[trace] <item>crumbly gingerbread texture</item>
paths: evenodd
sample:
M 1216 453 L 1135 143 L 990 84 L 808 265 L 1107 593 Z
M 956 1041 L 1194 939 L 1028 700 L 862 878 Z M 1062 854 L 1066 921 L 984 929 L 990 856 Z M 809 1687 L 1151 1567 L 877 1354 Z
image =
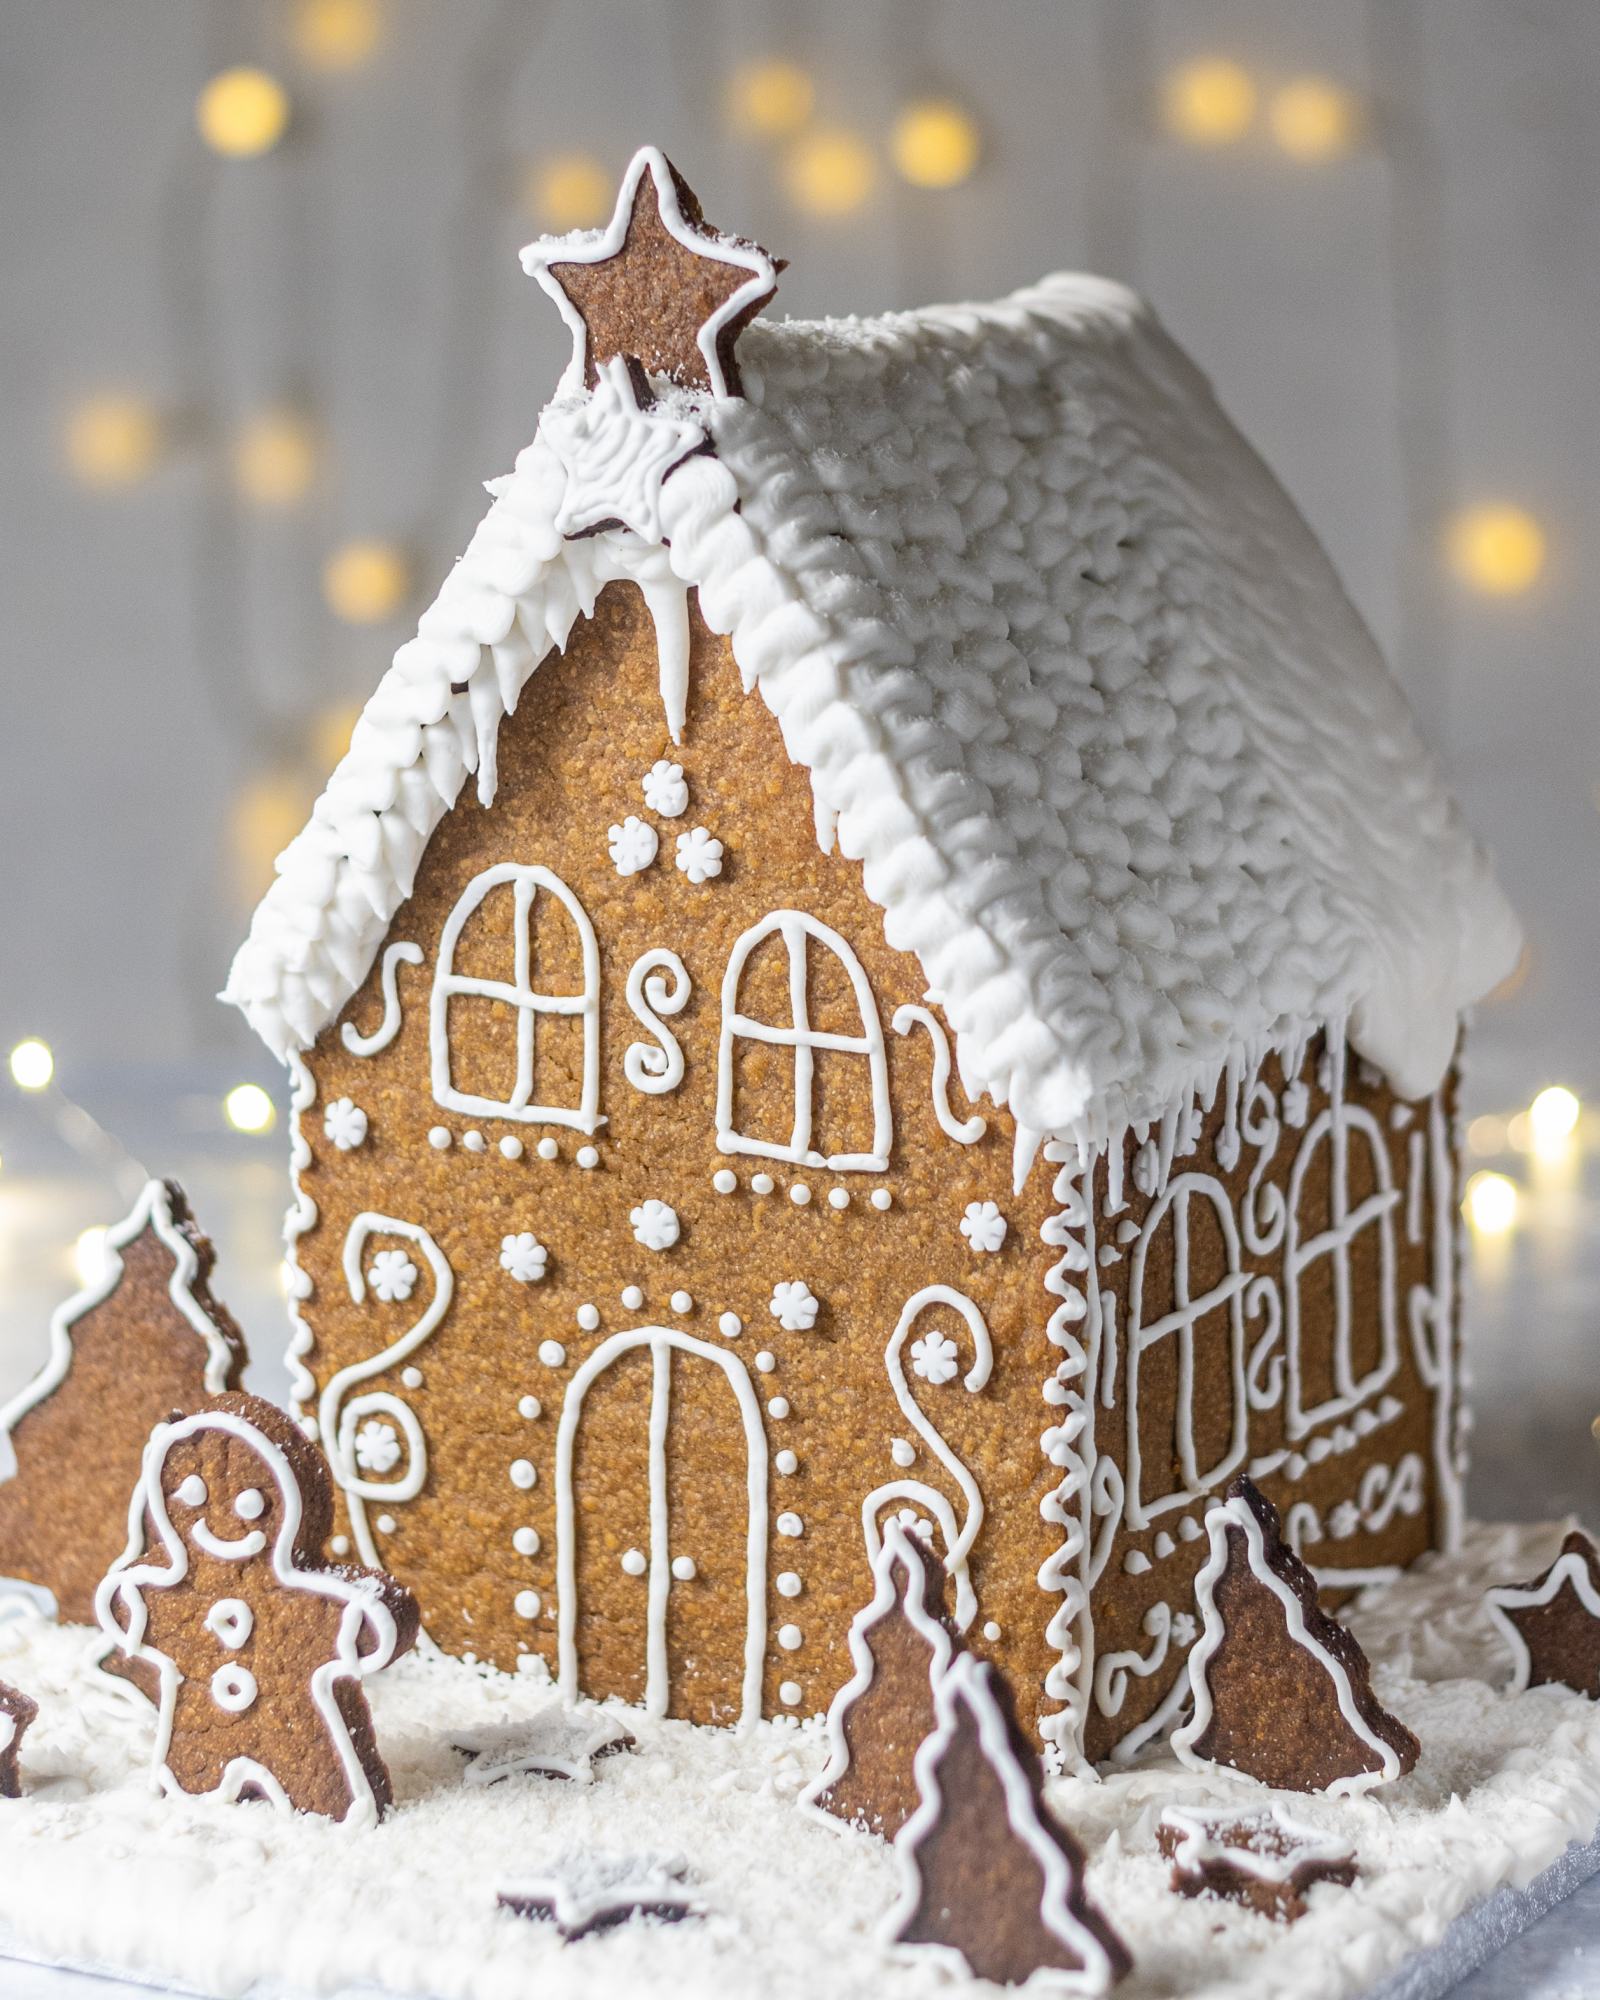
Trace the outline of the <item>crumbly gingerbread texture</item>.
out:
M 1252 1568 L 1245 1533 L 1231 1526 L 1226 1530 L 1228 1561 L 1213 1590 L 1223 1637 L 1204 1670 L 1211 1703 L 1211 1721 L 1191 1747 L 1199 1758 L 1231 1767 L 1277 1788 L 1304 1792 L 1326 1790 L 1340 1779 L 1383 1768 L 1377 1752 L 1356 1735 L 1340 1707 L 1336 1686 L 1324 1662 L 1290 1633 L 1283 1604 Z M 1397 1754 L 1401 1774 L 1414 1767 L 1421 1749 L 1414 1735 L 1378 1701 L 1371 1687 L 1371 1665 L 1355 1636 L 1320 1609 L 1316 1583 L 1309 1569 L 1282 1541 L 1277 1510 L 1246 1477 L 1231 1483 L 1227 1499 L 1244 1501 L 1261 1527 L 1267 1566 L 1298 1600 L 1309 1638 L 1344 1669 L 1361 1723 Z

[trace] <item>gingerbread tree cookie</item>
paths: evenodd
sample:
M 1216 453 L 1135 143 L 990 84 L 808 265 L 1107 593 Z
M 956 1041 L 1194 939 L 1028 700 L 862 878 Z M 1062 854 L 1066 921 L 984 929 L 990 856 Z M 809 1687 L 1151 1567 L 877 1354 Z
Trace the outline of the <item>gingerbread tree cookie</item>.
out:
M 1528 1584 L 1496 1586 L 1485 1593 L 1490 1616 L 1512 1650 L 1515 1665 L 1509 1693 L 1547 1684 L 1566 1685 L 1593 1700 L 1600 1699 L 1600 1553 L 1588 1535 L 1575 1529 L 1565 1536 L 1557 1560 L 1538 1578 Z
M 145 1453 L 129 1548 L 101 1583 L 97 1605 L 101 1626 L 122 1652 L 158 1673 L 160 1716 L 153 1755 L 156 1780 L 166 1792 L 263 1797 L 281 1806 L 353 1822 L 373 1822 L 392 1800 L 360 1682 L 404 1653 L 415 1641 L 419 1617 L 410 1593 L 379 1571 L 325 1565 L 321 1555 L 333 1522 L 332 1485 L 325 1463 L 285 1414 L 257 1397 L 240 1394 L 223 1397 L 211 1408 L 155 1426 Z
M 1083 1850 L 1045 1808 L 1038 1759 L 1018 1726 L 1008 1689 L 992 1665 L 961 1653 L 942 1676 L 935 1697 L 935 1725 L 914 1759 L 920 1804 L 894 1841 L 902 1894 L 885 1920 L 882 1937 L 890 1944 L 940 1953 L 958 1968 L 1001 1985 L 1020 1984 L 1039 1974 L 1040 1984 L 1079 1994 L 1103 1994 L 1131 1968 L 1127 1951 L 1085 1894 Z
M 1206 1517 L 1211 1549 L 1194 1585 L 1203 1628 L 1188 1657 L 1187 1669 L 1194 1706 L 1192 1716 L 1173 1734 L 1172 1745 L 1183 1764 L 1198 1770 L 1219 1763 L 1276 1788 L 1350 1796 L 1395 1778 L 1414 1767 L 1420 1748 L 1414 1736 L 1375 1699 L 1368 1662 L 1356 1639 L 1319 1609 L 1313 1574 L 1281 1540 L 1277 1510 L 1242 1476 Z
M 51 1321 L 49 1359 L 36 1377 L 0 1411 L 0 1573 L 51 1591 L 62 1619 L 93 1623 L 96 1585 L 127 1543 L 129 1501 L 152 1425 L 176 1409 L 192 1409 L 238 1385 L 247 1359 L 243 1338 L 231 1317 L 208 1291 L 214 1249 L 195 1225 L 182 1191 L 175 1182 L 151 1180 L 131 1212 L 108 1236 L 105 1273 L 59 1308 Z
M 872 1601 L 854 1618 L 847 1636 L 855 1673 L 837 1692 L 827 1715 L 829 1758 L 823 1773 L 803 1796 L 803 1803 L 892 1840 L 917 1807 L 918 1795 L 913 1766 L 917 1750 L 933 1728 L 935 1690 L 952 1657 L 952 1635 L 940 1608 L 944 1570 L 927 1546 L 893 1519 L 887 1523 L 872 1569 L 876 1587 Z
M 1186 1897 L 1214 1893 L 1276 1921 L 1291 1923 L 1306 1913 L 1306 1891 L 1321 1881 L 1349 1887 L 1358 1872 L 1349 1845 L 1317 1828 L 1302 1824 L 1276 1804 L 1258 1812 L 1208 1811 L 1172 1807 L 1163 1814 L 1156 1834 L 1158 1851 L 1171 1862 L 1171 1887 Z
M 28 1696 L 0 1681 L 0 1797 L 16 1798 L 21 1795 L 19 1752 L 23 1736 L 37 1717 L 39 1705 Z

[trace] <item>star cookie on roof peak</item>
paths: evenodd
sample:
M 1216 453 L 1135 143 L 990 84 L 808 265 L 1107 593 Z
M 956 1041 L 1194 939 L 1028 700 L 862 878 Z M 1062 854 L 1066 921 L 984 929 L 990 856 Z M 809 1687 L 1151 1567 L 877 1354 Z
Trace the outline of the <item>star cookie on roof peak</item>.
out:
M 774 293 L 782 264 L 754 243 L 715 232 L 706 225 L 697 198 L 659 149 L 647 146 L 636 153 L 625 174 L 611 222 L 602 230 L 541 238 L 521 251 L 522 266 L 552 296 L 574 336 L 574 355 L 566 380 L 570 386 L 596 387 L 601 365 L 620 356 L 637 360 L 648 373 L 721 399 L 742 393 L 733 348 L 742 329 Z

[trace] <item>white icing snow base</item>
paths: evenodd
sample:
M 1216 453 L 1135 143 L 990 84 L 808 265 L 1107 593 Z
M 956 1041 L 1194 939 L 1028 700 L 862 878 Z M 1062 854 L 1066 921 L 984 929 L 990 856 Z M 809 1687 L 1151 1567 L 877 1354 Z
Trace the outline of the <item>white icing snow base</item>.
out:
M 0 1949 L 227 1995 L 372 1989 L 461 2000 L 702 1994 L 885 2000 L 961 1990 L 933 1966 L 891 1963 L 873 1937 L 895 1894 L 895 1867 L 886 1846 L 815 1823 L 794 1802 L 824 1755 L 820 1724 L 766 1723 L 745 1738 L 627 1714 L 640 1748 L 602 1760 L 588 1788 L 527 1775 L 485 1789 L 466 1786 L 452 1737 L 535 1711 L 552 1697 L 541 1682 L 482 1674 L 455 1661 L 408 1659 L 372 1684 L 373 1709 L 395 1781 L 398 1809 L 374 1832 L 283 1816 L 263 1806 L 160 1801 L 143 1783 L 143 1721 L 91 1687 L 83 1665 L 85 1633 L 20 1616 L 0 1626 L 0 1676 L 38 1698 L 41 1717 L 22 1748 L 27 1797 L 0 1803 Z M 1214 2000 L 1369 1994 L 1402 1970 L 1465 1972 L 1475 1919 L 1454 1920 L 1499 1889 L 1525 1887 L 1600 1822 L 1600 1708 L 1562 1689 L 1501 1695 L 1510 1665 L 1480 1603 L 1484 1584 L 1533 1575 L 1556 1554 L 1559 1529 L 1472 1527 L 1462 1556 L 1435 1560 L 1373 1598 L 1353 1622 L 1376 1662 L 1376 1690 L 1422 1738 L 1423 1758 L 1408 1778 L 1363 1799 L 1293 1799 L 1295 1817 L 1335 1832 L 1355 1848 L 1361 1873 L 1353 1889 L 1316 1888 L 1307 1918 L 1285 1929 L 1223 1901 L 1170 1894 L 1154 1828 L 1167 1805 L 1262 1804 L 1272 1795 L 1238 1781 L 1182 1771 L 1168 1754 L 1102 1782 L 1052 1780 L 1049 1801 L 1090 1849 L 1089 1889 L 1125 1937 L 1137 1967 L 1118 1995 Z M 669 1926 L 637 1923 L 576 1943 L 494 1907 L 499 1884 L 538 1873 L 575 1849 L 633 1858 L 681 1853 L 708 1918 Z

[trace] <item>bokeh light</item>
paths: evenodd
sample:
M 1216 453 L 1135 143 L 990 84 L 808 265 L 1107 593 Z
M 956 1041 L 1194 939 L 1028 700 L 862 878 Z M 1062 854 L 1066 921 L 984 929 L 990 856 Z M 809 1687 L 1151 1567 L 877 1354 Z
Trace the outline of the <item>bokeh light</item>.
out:
M 1485 504 L 1463 509 L 1448 526 L 1447 547 L 1452 569 L 1463 584 L 1488 596 L 1511 596 L 1523 593 L 1534 585 L 1544 568 L 1547 551 L 1546 536 L 1538 521 L 1524 509 L 1510 504 Z
M 1168 132 L 1191 143 L 1216 146 L 1234 143 L 1249 130 L 1257 110 L 1257 88 L 1249 73 L 1237 62 L 1221 57 L 1206 57 L 1184 64 L 1167 77 L 1162 94 L 1162 118 Z
M 271 151 L 281 139 L 289 122 L 290 100 L 281 82 L 259 68 L 240 66 L 223 71 L 209 80 L 197 100 L 196 117 L 201 137 L 212 150 L 230 159 L 252 159 Z
M 1519 1192 L 1515 1183 L 1505 1175 L 1490 1171 L 1481 1171 L 1472 1175 L 1466 1184 L 1464 1208 L 1472 1228 L 1477 1235 L 1488 1237 L 1504 1236 L 1515 1226 L 1519 1205 Z
M 615 179 L 595 156 L 579 152 L 565 152 L 534 163 L 527 176 L 526 208 L 540 226 L 554 233 L 601 226 L 612 214 L 616 193 Z
M 19 1042 L 11 1051 L 9 1062 L 11 1076 L 18 1087 L 29 1092 L 44 1090 L 53 1080 L 55 1066 L 53 1054 L 48 1044 L 40 1038 L 30 1037 Z
M 1580 1100 L 1569 1088 L 1553 1084 L 1537 1093 L 1529 1107 L 1528 1122 L 1531 1150 L 1542 1160 L 1562 1159 L 1570 1151 L 1576 1134 L 1582 1109 Z
M 354 729 L 362 712 L 359 705 L 348 704 L 326 710 L 315 718 L 311 734 L 310 746 L 312 758 L 319 771 L 330 770 L 343 758 L 349 748 Z
M 1306 164 L 1322 164 L 1350 151 L 1360 128 L 1360 115 L 1354 94 L 1331 79 L 1314 75 L 1294 78 L 1274 92 L 1267 107 L 1267 123 L 1275 141 L 1291 158 Z
M 108 1273 L 110 1261 L 109 1232 L 105 1225 L 93 1225 L 81 1231 L 74 1243 L 72 1254 L 73 1267 L 80 1287 L 86 1289 L 99 1283 Z
M 796 208 L 819 217 L 840 217 L 858 209 L 870 195 L 877 179 L 877 164 L 871 149 L 860 135 L 843 128 L 830 128 L 803 135 L 790 150 L 784 163 L 784 185 Z
M 277 857 L 304 826 L 309 807 L 307 788 L 280 774 L 257 779 L 244 787 L 235 799 L 230 820 L 230 833 L 236 888 L 241 902 L 253 902 L 271 882 Z
M 317 465 L 317 442 L 314 428 L 300 412 L 282 409 L 262 412 L 242 424 L 233 442 L 232 463 L 235 485 L 243 498 L 259 506 L 278 508 L 291 506 L 304 497 L 314 481 Z
M 409 587 L 409 569 L 403 554 L 394 545 L 374 540 L 356 540 L 342 546 L 331 555 L 323 569 L 323 594 L 330 610 L 345 623 L 373 624 L 392 615 L 404 600 Z
M 97 491 L 107 492 L 130 487 L 145 477 L 156 462 L 162 447 L 162 426 L 153 404 L 136 395 L 108 393 L 87 398 L 68 413 L 63 443 L 69 469 L 80 483 Z
M 349 71 L 368 61 L 377 45 L 383 29 L 383 12 L 378 0 L 297 0 L 291 20 L 291 39 L 296 52 L 311 68 L 326 72 Z
M 275 1122 L 276 1112 L 270 1095 L 259 1085 L 252 1083 L 241 1083 L 229 1090 L 223 1101 L 224 1115 L 229 1125 L 238 1132 L 249 1135 L 259 1135 L 270 1131 Z
M 815 100 L 815 86 L 809 74 L 797 64 L 779 57 L 748 62 L 735 70 L 729 81 L 726 99 L 730 126 L 740 136 L 767 139 L 788 137 L 799 131 L 811 116 Z
M 976 168 L 981 152 L 981 138 L 976 121 L 960 104 L 948 99 L 923 99 L 907 105 L 896 120 L 890 139 L 890 154 L 900 175 L 913 185 L 930 189 L 948 189 L 967 180 Z

